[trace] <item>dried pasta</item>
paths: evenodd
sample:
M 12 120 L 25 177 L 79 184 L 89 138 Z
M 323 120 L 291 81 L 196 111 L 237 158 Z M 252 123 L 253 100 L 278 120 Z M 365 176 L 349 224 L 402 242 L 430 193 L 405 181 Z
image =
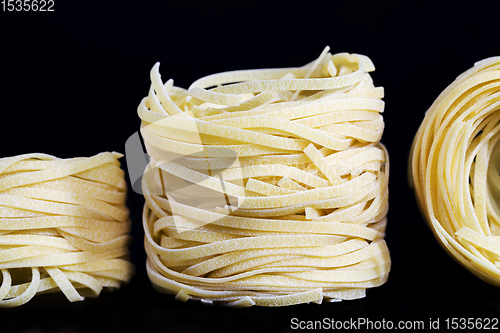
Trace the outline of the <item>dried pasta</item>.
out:
M 103 288 L 110 289 L 119 288 L 122 283 L 128 282 L 133 272 L 133 265 L 127 260 L 130 224 L 128 210 L 125 205 L 126 185 L 118 159 L 121 155 L 117 153 L 102 153 L 89 158 L 60 159 L 50 155 L 35 153 L 0 159 L 0 270 L 2 274 L 0 289 L 0 307 L 13 307 L 23 305 L 38 293 L 61 292 L 72 302 L 98 296 Z
M 414 140 L 411 158 L 411 179 L 421 211 L 438 240 L 451 256 L 478 277 L 496 286 L 500 286 L 500 210 L 499 206 L 500 172 L 500 132 L 500 57 L 493 57 L 478 62 L 471 68 L 462 74 L 440 94 L 427 112 Z
M 150 161 L 143 177 L 143 191 L 146 201 L 143 214 L 148 275 L 154 287 L 183 301 L 194 299 L 205 303 L 239 307 L 258 306 L 283 306 L 302 303 L 345 300 L 364 297 L 366 289 L 380 286 L 387 281 L 391 262 L 384 236 L 388 206 L 388 185 L 389 163 L 386 149 L 380 142 L 383 130 L 383 88 L 375 87 L 369 73 L 374 67 L 370 59 L 363 55 L 343 53 L 330 54 L 328 46 L 317 59 L 301 67 L 274 69 L 240 70 L 209 75 L 196 81 L 187 89 L 174 86 L 171 79 L 163 84 L 157 63 L 151 70 L 151 89 L 137 109 L 142 122 L 141 132 Z

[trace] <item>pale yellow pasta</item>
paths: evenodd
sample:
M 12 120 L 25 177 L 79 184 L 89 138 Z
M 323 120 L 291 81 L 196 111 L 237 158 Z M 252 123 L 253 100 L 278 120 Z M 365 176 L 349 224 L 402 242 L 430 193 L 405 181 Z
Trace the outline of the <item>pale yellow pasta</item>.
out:
M 2 273 L 0 292 L 0 307 L 12 307 L 24 304 L 40 292 L 62 292 L 70 302 L 83 300 L 85 296 L 97 297 L 103 288 L 114 289 L 129 281 L 133 272 L 133 265 L 127 260 L 130 224 L 128 210 L 125 205 L 126 185 L 118 159 L 122 156 L 117 153 L 102 153 L 89 158 L 60 159 L 46 154 L 29 154 L 0 159 L 0 269 Z
M 500 286 L 500 218 L 499 214 L 500 162 L 500 63 L 500 57 L 493 57 L 477 62 L 473 67 L 462 74 L 442 92 L 427 112 L 413 143 L 411 159 L 411 178 L 421 211 L 442 246 L 459 262 L 478 277 L 496 286 Z
M 157 63 L 151 71 L 151 89 L 137 109 L 142 122 L 141 131 L 151 161 L 143 177 L 143 191 L 146 202 L 143 215 L 148 274 L 154 287 L 162 292 L 173 294 L 178 301 L 199 300 L 204 303 L 238 307 L 257 306 L 283 306 L 302 303 L 345 300 L 364 297 L 366 289 L 382 285 L 387 280 L 391 263 L 384 236 L 388 206 L 388 155 L 380 140 L 384 126 L 382 114 L 384 108 L 383 89 L 375 87 L 368 72 L 375 70 L 367 56 L 343 53 L 331 54 L 327 48 L 311 63 L 295 68 L 244 70 L 209 75 L 194 82 L 188 90 L 173 86 L 172 79 L 162 84 Z

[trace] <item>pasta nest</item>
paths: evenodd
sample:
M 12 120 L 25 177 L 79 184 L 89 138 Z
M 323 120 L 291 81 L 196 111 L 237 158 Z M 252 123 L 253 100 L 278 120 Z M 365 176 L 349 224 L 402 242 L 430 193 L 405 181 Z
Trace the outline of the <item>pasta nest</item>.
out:
M 382 285 L 387 280 L 390 268 L 390 257 L 384 238 L 388 205 L 388 185 L 389 163 L 386 149 L 380 142 L 383 131 L 383 88 L 375 87 L 369 73 L 374 67 L 370 59 L 364 55 L 343 53 L 330 54 L 328 46 L 317 59 L 301 67 L 229 71 L 211 75 L 198 79 L 187 89 L 174 86 L 172 79 L 162 83 L 158 62 L 151 70 L 151 89 L 137 109 L 142 122 L 141 132 L 150 160 L 142 180 L 145 203 L 143 218 L 148 275 L 154 287 L 183 301 L 190 299 L 230 306 L 280 306 L 311 302 L 334 301 L 364 297 L 366 289 Z
M 500 209 L 498 204 L 500 197 L 500 147 L 498 143 L 500 138 L 500 57 L 493 57 L 478 62 L 471 68 L 462 74 L 442 92 L 429 109 L 414 139 L 411 157 L 411 183 L 414 187 L 420 209 L 439 242 L 448 253 L 476 276 L 496 286 L 500 286 Z
M 122 155 L 115 153 L 102 153 L 89 158 L 60 159 L 46 154 L 28 154 L 0 159 L 0 267 L 2 282 L 0 286 L 0 307 L 15 307 L 26 303 L 39 293 L 61 291 L 71 302 L 83 300 L 85 296 L 97 297 L 103 289 L 117 289 L 123 283 L 129 281 L 134 267 L 127 261 L 130 225 L 128 210 L 125 205 L 126 185 L 118 159 Z

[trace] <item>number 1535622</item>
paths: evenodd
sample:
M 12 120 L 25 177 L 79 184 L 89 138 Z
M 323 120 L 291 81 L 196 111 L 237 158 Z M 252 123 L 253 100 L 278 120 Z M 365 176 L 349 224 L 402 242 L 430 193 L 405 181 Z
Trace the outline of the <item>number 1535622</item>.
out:
M 0 2 L 3 11 L 14 12 L 14 11 L 19 12 L 54 12 L 54 0 L 2 0 Z

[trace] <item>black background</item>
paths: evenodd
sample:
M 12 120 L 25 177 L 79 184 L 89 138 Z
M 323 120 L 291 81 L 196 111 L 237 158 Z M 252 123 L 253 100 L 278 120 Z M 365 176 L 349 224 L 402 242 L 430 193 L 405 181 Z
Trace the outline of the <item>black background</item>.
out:
M 262 308 L 234 309 L 204 306 L 196 302 L 183 303 L 155 291 L 146 276 L 141 217 L 143 198 L 130 190 L 128 202 L 133 222 L 131 251 L 136 273 L 132 281 L 118 291 L 76 303 L 69 303 L 62 294 L 40 295 L 17 309 L 0 309 L 0 332 L 121 332 L 128 331 L 159 332 L 262 331 L 289 332 L 292 318 L 307 320 L 368 318 L 372 320 L 423 320 L 428 328 L 428 321 L 439 319 L 442 329 L 448 317 L 500 318 L 500 290 L 481 281 L 459 265 L 440 248 L 418 211 L 406 174 L 410 144 L 426 110 L 443 89 L 476 61 L 500 54 L 498 15 L 500 6 L 480 1 L 432 4 L 421 1 L 382 3 L 374 1 L 315 1 L 292 2 L 249 1 L 238 3 L 231 1 L 69 1 L 55 0 L 54 12 L 0 12 L 0 158 L 38 151 L 62 157 L 91 156 L 103 151 L 124 152 L 125 140 L 139 129 L 140 122 L 136 112 L 139 102 L 147 95 L 150 85 L 149 70 L 159 60 L 163 81 L 173 77 L 175 85 L 186 88 L 197 78 L 213 73 L 236 69 L 299 66 L 315 59 L 328 44 L 332 53 L 350 52 L 368 55 L 377 67 L 373 76 L 376 85 L 385 87 L 385 132 L 382 140 L 389 150 L 391 161 L 389 224 L 386 237 L 393 263 L 389 281 L 381 287 L 368 291 L 365 299 L 320 305 L 312 304 L 281 308 Z

